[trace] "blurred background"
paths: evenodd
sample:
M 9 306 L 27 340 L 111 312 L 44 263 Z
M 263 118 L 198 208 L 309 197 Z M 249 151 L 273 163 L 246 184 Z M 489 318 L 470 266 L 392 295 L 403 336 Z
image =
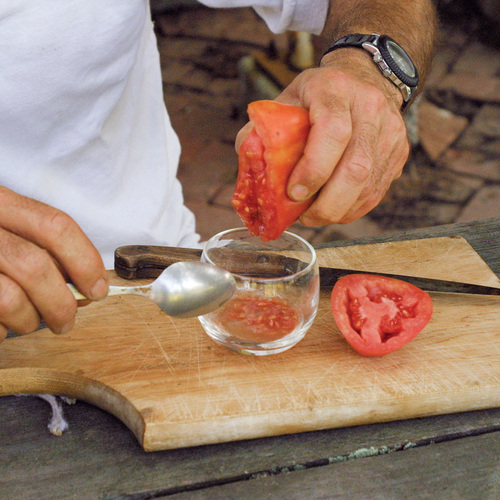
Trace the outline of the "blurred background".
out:
M 431 73 L 419 98 L 407 119 L 413 148 L 402 177 L 395 181 L 382 203 L 368 215 L 351 224 L 308 228 L 295 224 L 291 229 L 314 244 L 335 240 L 374 235 L 385 232 L 500 216 L 500 0 L 450 0 L 438 2 L 440 20 L 439 41 Z M 314 49 L 314 39 L 303 33 L 273 35 L 252 9 L 210 9 L 192 0 L 150 0 L 161 59 L 165 102 L 175 129 L 180 137 L 182 149 L 179 177 L 183 185 L 185 202 L 197 216 L 197 230 L 204 240 L 223 229 L 242 225 L 230 204 L 237 173 L 237 158 L 234 148 L 236 134 L 246 121 L 246 104 L 252 100 L 275 97 L 300 69 L 316 64 L 318 55 Z

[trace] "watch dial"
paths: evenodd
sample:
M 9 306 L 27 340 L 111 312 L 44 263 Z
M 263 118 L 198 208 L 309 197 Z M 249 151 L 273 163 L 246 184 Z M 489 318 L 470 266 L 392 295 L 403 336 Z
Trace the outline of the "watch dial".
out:
M 398 45 L 391 41 L 388 41 L 386 46 L 391 56 L 404 73 L 406 73 L 408 76 L 415 77 L 416 75 L 415 69 L 412 63 L 406 54 Z

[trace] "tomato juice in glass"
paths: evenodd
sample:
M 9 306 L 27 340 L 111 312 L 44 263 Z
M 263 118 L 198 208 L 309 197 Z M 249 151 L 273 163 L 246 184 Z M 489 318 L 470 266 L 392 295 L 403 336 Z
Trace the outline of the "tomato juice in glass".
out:
M 199 318 L 202 325 L 208 335 L 216 342 L 230 349 L 244 354 L 265 355 L 282 352 L 297 344 L 304 336 L 312 324 L 316 315 L 319 298 L 319 278 L 316 254 L 312 246 L 300 237 L 290 232 L 284 232 L 278 239 L 264 242 L 257 236 L 252 236 L 246 228 L 239 228 L 221 232 L 208 240 L 202 255 L 202 261 L 210 263 L 230 271 L 235 277 L 237 289 L 233 297 L 220 308 Z

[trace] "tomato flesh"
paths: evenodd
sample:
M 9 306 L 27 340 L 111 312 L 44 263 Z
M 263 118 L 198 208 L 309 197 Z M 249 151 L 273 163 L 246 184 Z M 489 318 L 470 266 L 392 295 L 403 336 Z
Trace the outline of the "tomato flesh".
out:
M 372 275 L 358 274 L 352 274 L 339 279 L 333 288 L 331 299 L 332 312 L 338 327 L 350 345 L 359 353 L 366 356 L 379 356 L 387 354 L 401 348 L 416 337 L 430 321 L 433 308 L 431 299 L 428 293 L 406 282 L 396 279 Z
M 299 107 L 281 104 L 277 102 L 264 100 L 250 103 L 248 107 L 248 114 L 255 127 L 241 145 L 238 156 L 239 161 L 238 176 L 233 197 L 233 206 L 240 217 L 251 233 L 258 236 L 264 241 L 277 239 L 312 203 L 313 199 L 302 202 L 296 202 L 290 199 L 286 192 L 288 179 L 293 169 L 303 153 L 310 128 L 307 110 Z
M 251 293 L 243 293 L 234 297 L 218 311 L 218 320 L 225 329 L 236 337 L 246 340 L 265 342 L 276 340 L 289 334 L 297 327 L 300 321 L 300 313 L 284 299 L 277 297 L 265 297 L 259 294 Z
M 262 142 L 254 128 L 242 145 L 243 151 L 240 150 L 240 165 L 237 186 L 233 199 L 233 205 L 242 220 L 253 235 L 261 236 L 264 241 L 277 238 L 279 234 L 272 222 L 277 220 L 276 192 L 266 187 L 268 181 L 265 170 L 266 164 L 263 155 L 264 150 Z

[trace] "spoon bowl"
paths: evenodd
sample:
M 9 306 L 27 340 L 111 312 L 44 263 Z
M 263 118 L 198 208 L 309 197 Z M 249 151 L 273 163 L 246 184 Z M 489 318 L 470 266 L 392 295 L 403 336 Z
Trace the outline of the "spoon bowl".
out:
M 201 262 L 177 262 L 166 268 L 156 280 L 149 285 L 141 286 L 110 286 L 108 296 L 126 294 L 142 295 L 152 300 L 169 316 L 180 318 L 186 318 L 199 316 L 215 310 L 231 298 L 235 290 L 235 281 L 233 275 L 229 272 L 213 265 Z M 67 284 L 77 300 L 86 299 L 72 284 Z

